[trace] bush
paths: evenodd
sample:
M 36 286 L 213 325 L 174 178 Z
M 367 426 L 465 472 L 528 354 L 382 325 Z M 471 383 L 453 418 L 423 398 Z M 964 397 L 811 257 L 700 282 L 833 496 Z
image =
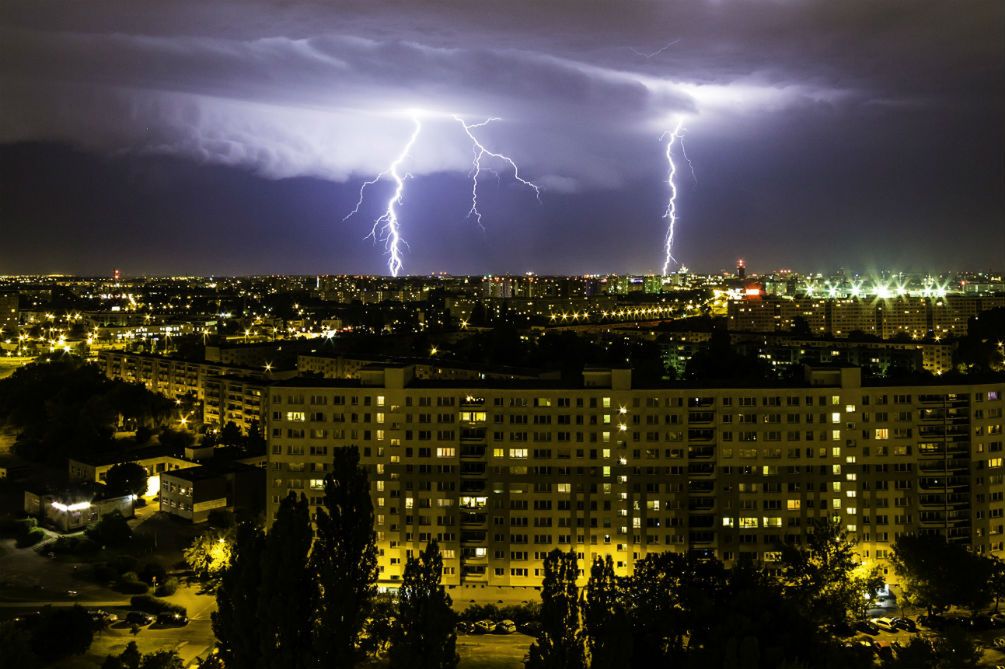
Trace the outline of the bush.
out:
M 99 546 L 91 540 L 85 537 L 60 537 L 50 545 L 50 550 L 54 553 L 58 554 L 77 555 L 86 555 L 95 553 L 99 550 Z
M 87 528 L 85 532 L 88 537 L 102 546 L 117 547 L 129 542 L 134 535 L 125 518 L 117 511 L 116 511 L 105 515 L 98 521 Z
M 152 585 L 156 582 L 161 584 L 167 577 L 167 573 L 165 567 L 158 562 L 154 561 L 150 561 L 144 565 L 142 569 L 139 573 L 139 579 L 148 584 Z
M 460 619 L 465 621 L 474 622 L 485 619 L 497 621 L 502 619 L 499 608 L 493 604 L 479 605 L 475 604 L 466 608 L 459 616 Z
M 98 563 L 93 566 L 92 571 L 92 576 L 96 582 L 104 584 L 114 581 L 119 575 L 118 571 L 108 563 Z
M 148 595 L 138 595 L 131 597 L 130 602 L 131 608 L 135 610 L 142 611 L 155 615 L 166 612 L 171 613 L 177 613 L 187 617 L 187 611 L 184 607 L 172 604 L 162 599 Z
M 33 517 L 29 517 L 21 519 L 17 519 L 13 521 L 14 527 L 14 532 L 15 536 L 21 536 L 38 527 L 37 519 Z
M 45 537 L 45 533 L 40 529 L 36 527 L 19 536 L 16 541 L 16 546 L 20 548 L 32 547 L 42 541 Z
M 32 517 L 18 519 L 8 518 L 0 521 L 0 537 L 9 538 L 19 538 L 27 533 L 31 530 L 37 527 L 37 520 Z
M 137 558 L 129 555 L 121 555 L 114 558 L 108 563 L 111 568 L 115 570 L 115 575 L 120 575 L 129 572 L 136 572 L 139 568 L 139 562 Z
M 169 596 L 175 594 L 179 584 L 177 579 L 173 577 L 169 577 L 160 583 L 156 590 L 155 594 L 158 596 Z
M 228 529 L 234 526 L 234 519 L 233 514 L 225 509 L 215 509 L 210 511 L 207 517 L 207 522 L 209 526 L 221 529 Z
M 115 588 L 124 594 L 145 595 L 149 590 L 149 586 L 145 583 L 141 581 L 135 572 L 127 572 L 121 576 Z
M 499 613 L 502 619 L 508 619 L 513 621 L 518 625 L 522 625 L 529 622 L 535 622 L 539 619 L 541 605 L 537 602 L 525 602 L 518 605 L 505 606 L 500 609 Z

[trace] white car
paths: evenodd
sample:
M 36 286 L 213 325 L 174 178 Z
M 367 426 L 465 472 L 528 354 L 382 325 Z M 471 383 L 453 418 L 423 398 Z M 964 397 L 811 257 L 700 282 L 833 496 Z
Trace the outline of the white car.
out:
M 882 630 L 888 632 L 895 632 L 896 630 L 892 618 L 886 617 L 871 618 L 870 621 L 872 623 Z

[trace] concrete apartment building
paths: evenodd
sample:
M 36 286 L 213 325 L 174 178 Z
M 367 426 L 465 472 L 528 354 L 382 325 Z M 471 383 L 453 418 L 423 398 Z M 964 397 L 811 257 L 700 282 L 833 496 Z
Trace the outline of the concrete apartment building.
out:
M 243 430 L 247 430 L 252 422 L 262 423 L 262 398 L 272 378 L 293 376 L 295 371 L 272 372 L 261 368 L 242 367 L 221 363 L 192 361 L 147 354 L 103 350 L 99 355 L 98 364 L 108 378 L 130 382 L 141 383 L 151 390 L 173 399 L 191 396 L 203 403 L 202 421 L 207 424 L 220 427 L 232 421 Z
M 17 340 L 19 320 L 19 296 L 17 292 L 0 292 L 0 341 L 9 338 Z
M 990 309 L 1005 306 L 1005 296 L 980 296 L 949 295 L 941 297 L 851 298 L 790 299 L 764 298 L 733 300 L 729 302 L 727 310 L 730 331 L 785 332 L 792 330 L 797 316 L 804 319 L 812 335 L 843 338 L 856 331 L 886 339 L 902 335 L 915 339 L 966 335 L 968 318 Z
M 406 556 L 436 537 L 443 549 L 446 585 L 539 586 L 546 553 L 555 547 L 574 548 L 586 565 L 595 555 L 611 555 L 620 574 L 627 574 L 646 553 L 670 550 L 712 554 L 730 564 L 743 556 L 770 563 L 779 559 L 779 543 L 803 540 L 813 518 L 836 517 L 860 543 L 861 556 L 884 566 L 899 532 L 935 532 L 983 553 L 1004 553 L 1005 477 L 1002 428 L 1005 405 L 1005 381 L 984 384 L 862 387 L 858 368 L 807 368 L 805 384 L 781 387 L 634 387 L 628 370 L 586 370 L 581 386 L 542 381 L 461 383 L 417 380 L 409 366 L 360 369 L 357 379 L 290 379 L 270 388 L 267 429 L 269 446 L 267 517 L 272 518 L 280 499 L 291 491 L 306 494 L 314 506 L 322 501 L 323 480 L 334 448 L 356 445 L 370 474 L 382 583 L 400 581 Z

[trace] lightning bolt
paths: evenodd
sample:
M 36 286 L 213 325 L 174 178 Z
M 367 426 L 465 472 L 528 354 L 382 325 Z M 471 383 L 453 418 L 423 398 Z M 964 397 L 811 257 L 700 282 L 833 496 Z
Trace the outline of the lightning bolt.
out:
M 662 47 L 654 51 L 647 53 L 632 47 L 627 48 L 636 55 L 647 59 L 651 59 L 661 54 L 666 51 L 671 47 L 680 42 L 680 37 L 668 43 Z
M 675 228 L 677 218 L 676 201 L 677 195 L 676 174 L 677 170 L 672 151 L 675 141 L 682 138 L 683 121 L 679 119 L 672 132 L 668 131 L 662 134 L 659 141 L 667 139 L 665 156 L 669 167 L 667 180 L 670 190 L 667 206 L 662 218 L 667 219 L 667 233 L 665 243 L 665 259 L 662 270 L 664 276 L 668 275 L 671 263 L 678 263 L 673 254 L 673 247 Z
M 540 189 L 536 184 L 521 177 L 516 163 L 507 155 L 490 151 L 477 139 L 473 132 L 476 129 L 484 127 L 500 119 L 496 117 L 491 117 L 482 122 L 469 124 L 457 115 L 452 116 L 462 127 L 471 142 L 474 155 L 470 174 L 472 179 L 471 204 L 467 216 L 475 218 L 479 226 L 483 227 L 481 223 L 482 215 L 478 207 L 478 180 L 482 170 L 491 172 L 499 176 L 495 171 L 482 165 L 482 160 L 486 158 L 493 158 L 506 163 L 512 170 L 514 180 L 533 190 L 538 201 L 540 203 Z
M 401 166 L 408 156 L 423 126 L 417 117 L 413 119 L 414 129 L 403 149 L 389 166 L 372 179 L 364 182 L 360 188 L 358 200 L 353 210 L 343 218 L 343 222 L 358 213 L 364 199 L 366 188 L 375 184 L 385 177 L 389 177 L 394 182 L 395 187 L 390 198 L 387 202 L 384 213 L 374 221 L 370 234 L 376 241 L 379 229 L 388 252 L 388 267 L 392 277 L 397 277 L 402 267 L 401 248 L 405 243 L 401 237 L 397 211 L 397 206 L 402 203 L 405 181 L 411 175 L 407 173 L 400 173 Z

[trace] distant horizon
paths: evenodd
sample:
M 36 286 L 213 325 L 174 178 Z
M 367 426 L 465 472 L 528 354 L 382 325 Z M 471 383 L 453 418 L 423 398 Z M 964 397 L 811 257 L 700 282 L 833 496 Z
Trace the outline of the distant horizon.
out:
M 397 277 L 379 273 L 277 273 L 218 274 L 174 273 L 121 273 L 118 280 L 141 279 L 228 279 L 284 277 L 299 278 L 350 277 L 376 279 L 403 280 L 422 278 L 486 278 L 491 277 L 524 278 L 534 277 L 547 278 L 602 278 L 614 276 L 668 277 L 681 273 L 676 271 L 666 275 L 656 272 L 614 271 L 610 272 L 550 273 L 528 271 L 501 273 L 467 273 L 433 272 L 420 274 L 405 273 Z M 845 267 L 829 270 L 802 271 L 786 267 L 772 270 L 752 270 L 747 266 L 746 278 L 759 277 L 789 273 L 799 277 L 832 276 L 843 273 L 850 277 L 865 278 L 900 275 L 915 277 L 969 274 L 990 275 L 1000 274 L 1005 278 L 1005 269 L 976 269 L 912 270 L 882 269 L 878 270 L 855 270 Z M 0 270 L 0 279 L 37 278 L 115 279 L 114 274 L 51 272 L 40 273 L 34 272 L 5 274 Z M 687 268 L 687 275 L 703 276 L 736 275 L 736 266 L 710 271 Z

